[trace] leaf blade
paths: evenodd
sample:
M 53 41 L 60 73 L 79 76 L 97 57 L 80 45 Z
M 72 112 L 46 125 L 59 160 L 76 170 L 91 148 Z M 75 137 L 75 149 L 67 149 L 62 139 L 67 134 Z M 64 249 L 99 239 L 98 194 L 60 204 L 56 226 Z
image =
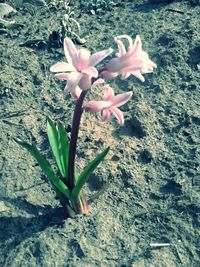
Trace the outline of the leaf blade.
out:
M 109 151 L 110 147 L 108 147 L 93 160 L 86 166 L 79 176 L 77 180 L 77 182 L 73 189 L 71 193 L 71 201 L 75 203 L 82 188 L 91 174 L 96 168 L 99 164 L 105 157 Z
M 60 150 L 60 145 L 59 141 L 58 132 L 52 120 L 48 117 L 47 118 L 47 132 L 48 138 L 53 154 L 58 167 L 60 172 L 63 177 L 65 176 L 64 174 L 64 170 L 61 159 Z
M 44 156 L 40 153 L 36 147 L 25 142 L 19 139 L 14 138 L 15 141 L 20 145 L 29 151 L 32 156 L 36 159 L 40 166 L 47 176 L 52 184 L 52 185 L 56 187 L 58 191 L 64 195 L 69 199 L 70 199 L 71 192 L 59 177 L 57 177 L 51 167 L 51 166 Z
M 61 122 L 59 122 L 58 127 L 58 141 L 60 145 L 59 144 L 60 152 L 60 159 L 63 167 L 63 171 L 64 177 L 67 177 L 68 173 L 68 168 L 69 150 L 69 139 L 67 135 L 64 127 Z

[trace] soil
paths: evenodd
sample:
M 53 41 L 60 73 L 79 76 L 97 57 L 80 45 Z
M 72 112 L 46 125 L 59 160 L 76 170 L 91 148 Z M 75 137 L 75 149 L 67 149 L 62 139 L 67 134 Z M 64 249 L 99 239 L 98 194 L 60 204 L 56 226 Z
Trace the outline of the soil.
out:
M 40 1 L 12 1 L 5 2 L 17 9 L 17 13 L 3 18 L 7 20 L 15 20 L 18 26 L 1 31 L 0 47 L 1 51 L 0 92 L 1 153 L 0 220 L 0 266 L 12 267 L 27 266 L 56 267 L 114 266 L 155 267 L 200 266 L 200 192 L 199 169 L 200 151 L 199 140 L 200 112 L 199 105 L 200 93 L 199 89 L 200 65 L 200 4 L 198 0 L 166 1 L 114 1 L 116 5 L 93 12 L 83 5 L 87 1 L 71 1 L 70 8 L 81 27 L 80 37 L 86 39 L 84 44 L 74 37 L 77 47 L 85 47 L 94 52 L 111 47 L 116 48 L 112 37 L 122 34 L 128 34 L 134 39 L 138 33 L 142 38 L 143 48 L 158 66 L 154 73 L 146 74 L 144 84 L 132 76 L 125 80 L 118 78 L 109 83 L 117 93 L 133 91 L 133 99 L 122 107 L 125 117 L 125 126 L 120 126 L 114 117 L 106 124 L 101 124 L 98 117 L 91 114 L 84 114 L 79 136 L 77 156 L 77 163 L 79 170 L 98 153 L 110 144 L 111 148 L 109 154 L 90 178 L 84 190 L 89 199 L 91 211 L 88 216 L 78 215 L 73 218 L 67 218 L 48 181 L 36 162 L 24 149 L 14 142 L 13 137 L 17 137 L 28 142 L 34 143 L 51 161 L 52 157 L 48 144 L 46 132 L 46 116 L 62 120 L 69 135 L 75 101 L 69 94 L 63 99 L 64 82 L 54 79 L 48 68 L 57 62 L 65 60 L 62 44 L 64 38 L 60 23 L 65 13 L 62 1 L 55 1 L 57 5 L 45 5 Z M 95 92 L 91 92 L 89 97 L 95 96 Z

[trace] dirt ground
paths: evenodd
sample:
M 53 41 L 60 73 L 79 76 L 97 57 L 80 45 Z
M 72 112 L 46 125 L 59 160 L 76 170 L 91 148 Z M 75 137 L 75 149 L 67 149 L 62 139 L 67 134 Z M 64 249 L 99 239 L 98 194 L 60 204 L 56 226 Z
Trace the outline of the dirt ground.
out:
M 69 95 L 63 100 L 63 89 L 66 83 L 53 78 L 48 68 L 59 61 L 65 60 L 62 44 L 64 34 L 61 30 L 61 20 L 66 12 L 61 1 L 55 1 L 57 5 L 45 5 L 39 0 L 17 2 L 13 0 L 7 2 L 17 9 L 17 13 L 4 18 L 9 21 L 14 20 L 19 24 L 15 27 L 0 29 L 0 107 L 0 141 L 1 149 L 0 172 L 1 183 L 0 190 L 0 266 L 7 267 L 31 266 L 50 267 L 130 266 L 137 267 L 200 267 L 200 190 L 199 171 L 200 149 L 199 142 L 200 110 L 199 105 L 200 93 L 199 89 L 200 65 L 200 4 L 198 0 L 168 1 L 143 0 L 133 1 L 114 1 L 114 5 L 93 12 L 83 1 L 71 1 L 70 8 L 81 27 L 80 38 L 70 35 L 70 26 L 65 34 L 74 39 L 78 47 L 85 47 L 93 52 L 111 47 L 116 48 L 112 37 L 122 34 L 128 34 L 134 39 L 138 33 L 142 38 L 143 48 L 158 66 L 154 73 L 146 74 L 144 84 L 133 76 L 125 80 L 118 78 L 109 83 L 117 93 L 133 91 L 133 98 L 122 109 L 125 115 L 125 126 L 120 126 L 114 117 L 106 124 L 101 124 L 96 115 L 84 114 L 80 131 L 77 155 L 77 162 L 79 170 L 100 151 L 111 144 L 110 153 L 90 178 L 85 190 L 90 202 L 91 211 L 89 215 L 65 219 L 64 211 L 60 205 L 50 184 L 34 159 L 21 147 L 14 142 L 13 136 L 34 144 L 50 159 L 52 158 L 48 144 L 46 132 L 46 116 L 62 120 L 69 134 L 75 101 Z M 94 91 L 89 97 L 96 96 Z

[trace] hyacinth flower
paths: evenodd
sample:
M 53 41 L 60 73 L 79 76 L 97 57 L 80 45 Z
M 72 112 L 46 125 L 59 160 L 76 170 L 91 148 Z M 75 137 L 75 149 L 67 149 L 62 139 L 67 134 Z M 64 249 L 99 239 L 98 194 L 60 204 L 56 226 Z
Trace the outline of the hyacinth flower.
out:
M 103 50 L 92 55 L 91 56 L 89 50 L 82 48 L 78 50 L 69 38 L 64 38 L 64 50 L 67 62 L 58 62 L 49 69 L 55 73 L 55 77 L 68 82 L 64 90 L 65 93 L 69 91 L 75 100 L 76 104 L 73 116 L 70 139 L 63 125 L 59 120 L 55 123 L 49 118 L 47 118 L 47 134 L 49 142 L 57 167 L 58 171 L 56 172 L 49 162 L 34 145 L 31 145 L 19 139 L 15 138 L 16 142 L 28 150 L 38 163 L 49 179 L 61 203 L 67 211 L 68 215 L 79 214 L 86 214 L 90 211 L 87 202 L 82 189 L 91 174 L 104 159 L 109 151 L 109 147 L 106 148 L 87 164 L 85 168 L 78 173 L 76 166 L 76 152 L 78 135 L 82 113 L 85 112 L 101 112 L 101 122 L 107 122 L 112 114 L 116 117 L 119 123 L 123 125 L 124 121 L 124 117 L 122 112 L 119 108 L 129 100 L 132 96 L 132 92 L 127 92 L 115 95 L 113 89 L 107 84 L 103 86 L 103 99 L 99 101 L 92 100 L 84 105 L 84 100 L 90 89 L 94 90 L 94 85 L 104 83 L 103 78 L 113 78 L 122 75 L 123 78 L 128 78 L 131 74 L 143 81 L 142 73 L 152 72 L 156 65 L 151 61 L 146 53 L 142 51 L 140 39 L 138 35 L 134 44 L 132 44 L 132 40 L 128 35 L 123 35 L 115 38 L 119 51 L 116 58 L 110 60 L 104 68 L 97 70 L 95 66 L 105 58 L 112 53 L 112 49 Z M 120 39 L 127 38 L 129 42 L 128 52 Z
M 153 69 L 156 68 L 156 64 L 152 61 L 150 59 L 147 53 L 142 50 L 142 44 L 141 39 L 139 35 L 137 35 L 134 44 L 131 37 L 127 35 L 121 35 L 114 38 L 114 39 L 118 46 L 119 51 L 120 52 L 116 53 L 116 58 L 110 60 L 106 66 L 105 70 L 102 72 L 101 76 L 104 78 L 108 79 L 112 79 L 118 76 L 118 75 L 122 75 L 122 78 L 125 79 L 132 75 L 136 77 L 143 82 L 145 81 L 145 80 L 142 74 L 144 73 L 148 73 L 153 72 Z M 127 39 L 129 43 L 128 52 L 127 50 L 121 39 Z
M 93 100 L 88 102 L 84 107 L 86 111 L 95 112 L 102 112 L 101 122 L 107 122 L 110 117 L 112 112 L 117 119 L 120 124 L 123 125 L 124 123 L 124 118 L 123 114 L 118 107 L 119 107 L 125 104 L 132 96 L 132 92 L 128 92 L 120 94 L 115 96 L 113 89 L 108 85 L 106 85 L 102 88 L 104 89 L 103 94 L 103 100 L 101 101 L 95 101 Z
M 64 50 L 67 62 L 59 62 L 54 65 L 49 70 L 58 74 L 53 75 L 59 79 L 63 80 L 67 80 L 67 84 L 64 90 L 64 96 L 69 90 L 75 97 L 80 94 L 81 90 L 87 90 L 91 88 L 92 82 L 92 78 L 98 78 L 98 72 L 95 66 L 114 51 L 110 48 L 96 53 L 90 56 L 90 51 L 84 48 L 78 50 L 70 39 L 66 37 L 64 40 Z
M 76 86 L 72 92 L 71 90 L 71 93 L 72 97 L 76 99 L 77 100 L 78 100 L 81 94 L 81 93 L 83 90 L 79 88 L 81 87 L 77 86 Z M 105 82 L 103 79 L 99 78 L 95 80 L 94 80 L 91 86 L 91 89 L 95 87 L 97 85 L 101 84 Z M 65 97 L 65 92 L 64 95 Z

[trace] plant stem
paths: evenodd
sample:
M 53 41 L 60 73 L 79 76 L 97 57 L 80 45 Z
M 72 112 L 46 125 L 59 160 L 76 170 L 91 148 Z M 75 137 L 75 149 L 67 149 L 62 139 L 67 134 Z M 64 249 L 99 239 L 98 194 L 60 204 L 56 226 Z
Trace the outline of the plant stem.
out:
M 75 184 L 75 158 L 77 142 L 78 135 L 81 117 L 81 116 L 83 112 L 82 105 L 87 92 L 88 91 L 82 91 L 82 92 L 78 100 L 77 101 L 74 113 L 73 118 L 72 126 L 70 143 L 69 154 L 69 159 L 68 178 L 67 185 L 70 191 L 71 190 L 72 190 Z

